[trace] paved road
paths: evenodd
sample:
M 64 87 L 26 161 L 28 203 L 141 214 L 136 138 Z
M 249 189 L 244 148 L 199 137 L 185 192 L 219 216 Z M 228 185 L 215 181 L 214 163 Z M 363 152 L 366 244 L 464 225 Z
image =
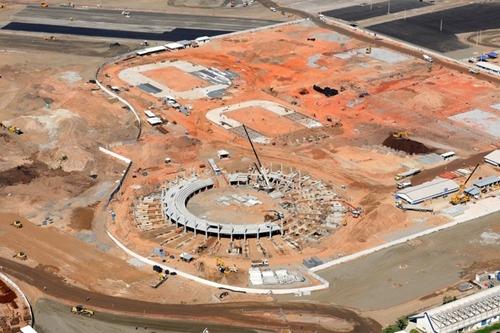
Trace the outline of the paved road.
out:
M 434 54 L 420 49 L 412 44 L 401 42 L 386 38 L 384 39 L 379 38 L 374 39 L 373 35 L 366 34 L 361 31 L 355 31 L 337 23 L 329 23 L 322 20 L 317 15 L 308 13 L 306 11 L 280 6 L 274 1 L 270 0 L 256 0 L 267 8 L 273 7 L 280 11 L 292 14 L 302 18 L 307 19 L 313 22 L 318 26 L 325 29 L 334 31 L 357 39 L 365 42 L 375 47 L 385 47 L 413 56 L 417 58 L 421 58 L 423 53 L 428 53 L 434 56 L 434 60 L 433 65 L 441 65 L 460 72 L 464 72 L 468 71 L 465 64 L 459 63 L 449 58 L 441 57 L 437 57 L 437 53 Z M 475 77 L 495 82 L 500 82 L 500 77 L 486 74 L 482 72 Z
M 121 11 L 114 10 L 94 9 L 81 9 L 58 7 L 41 8 L 37 6 L 29 6 L 16 14 L 13 21 L 22 22 L 49 24 L 53 24 L 88 27 L 90 23 L 94 27 L 102 28 L 121 27 L 121 30 L 144 31 L 167 31 L 173 28 L 188 28 L 227 31 L 236 31 L 245 30 L 277 23 L 277 21 L 229 17 L 174 14 L 147 12 L 132 12 L 128 18 L 121 14 Z M 69 21 L 71 17 L 74 21 Z
M 237 326 L 246 326 L 263 329 L 279 329 L 289 327 L 292 331 L 309 332 L 337 332 L 333 330 L 327 330 L 318 324 L 310 323 L 306 325 L 302 323 L 290 322 L 283 318 L 283 314 L 300 314 L 301 317 L 310 319 L 320 316 L 331 318 L 337 318 L 349 321 L 354 327 L 350 332 L 355 333 L 371 333 L 380 332 L 381 326 L 371 319 L 361 317 L 353 311 L 336 306 L 297 302 L 274 303 L 254 302 L 208 304 L 161 304 L 100 294 L 67 284 L 62 278 L 46 271 L 42 268 L 32 268 L 9 259 L 0 258 L 1 271 L 38 289 L 50 296 L 72 303 L 82 303 L 94 308 L 112 310 L 110 311 L 132 314 L 162 315 L 166 318 L 175 318 L 190 321 L 195 320 L 214 323 L 229 322 Z M 261 316 L 262 312 L 269 315 Z M 90 300 L 86 301 L 88 296 Z

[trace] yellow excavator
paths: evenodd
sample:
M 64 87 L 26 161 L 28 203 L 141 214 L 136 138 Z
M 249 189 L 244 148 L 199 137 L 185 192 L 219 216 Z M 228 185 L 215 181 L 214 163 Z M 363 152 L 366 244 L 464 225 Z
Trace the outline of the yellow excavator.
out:
M 23 260 L 27 260 L 27 255 L 23 252 L 19 252 L 17 253 L 12 257 L 15 258 L 25 261 Z
M 407 137 L 411 134 L 409 132 L 405 131 L 396 131 L 398 132 L 393 132 L 392 135 L 393 137 L 398 138 L 409 138 Z
M 222 259 L 221 258 L 217 258 L 216 261 L 216 266 L 219 272 L 226 274 L 236 272 L 238 272 L 238 269 L 236 265 L 230 266 L 226 266 Z
M 477 164 L 473 170 L 463 184 L 461 184 L 459 190 L 456 194 L 451 197 L 450 202 L 451 204 L 455 205 L 467 203 L 470 199 L 469 195 L 465 194 L 465 186 L 472 176 L 475 173 L 479 166 L 479 164 Z

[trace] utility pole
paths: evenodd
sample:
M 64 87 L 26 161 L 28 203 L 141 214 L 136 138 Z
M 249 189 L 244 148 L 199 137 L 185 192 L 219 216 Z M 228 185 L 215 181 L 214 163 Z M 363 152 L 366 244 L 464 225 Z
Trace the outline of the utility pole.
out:
M 373 9 L 373 0 L 370 0 L 370 11 L 374 10 Z
M 443 28 L 443 18 L 441 18 L 440 23 L 440 32 L 442 32 Z
M 390 13 L 390 10 L 391 0 L 389 0 L 388 3 L 387 15 L 391 14 Z

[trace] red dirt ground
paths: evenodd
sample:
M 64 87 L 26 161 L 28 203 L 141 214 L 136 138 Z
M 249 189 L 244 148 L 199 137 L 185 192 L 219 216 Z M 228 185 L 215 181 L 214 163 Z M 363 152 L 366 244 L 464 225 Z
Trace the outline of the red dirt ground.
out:
M 209 83 L 195 76 L 185 72 L 177 68 L 172 66 L 173 67 L 168 67 L 154 70 L 146 71 L 142 73 L 144 75 L 166 86 L 175 91 L 183 91 L 191 89 L 194 87 L 205 87 L 210 85 Z

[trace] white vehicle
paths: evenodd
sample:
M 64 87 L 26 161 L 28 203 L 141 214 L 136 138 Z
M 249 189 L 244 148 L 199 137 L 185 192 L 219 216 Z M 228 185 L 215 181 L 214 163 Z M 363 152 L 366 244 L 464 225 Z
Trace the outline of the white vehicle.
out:
M 424 54 L 423 55 L 423 59 L 431 63 L 433 62 L 433 58 L 431 56 Z
M 412 186 L 411 182 L 399 182 L 401 183 L 397 183 L 397 187 L 398 189 L 402 189 Z
M 276 12 L 278 10 L 274 7 L 270 7 L 270 9 L 272 12 Z

